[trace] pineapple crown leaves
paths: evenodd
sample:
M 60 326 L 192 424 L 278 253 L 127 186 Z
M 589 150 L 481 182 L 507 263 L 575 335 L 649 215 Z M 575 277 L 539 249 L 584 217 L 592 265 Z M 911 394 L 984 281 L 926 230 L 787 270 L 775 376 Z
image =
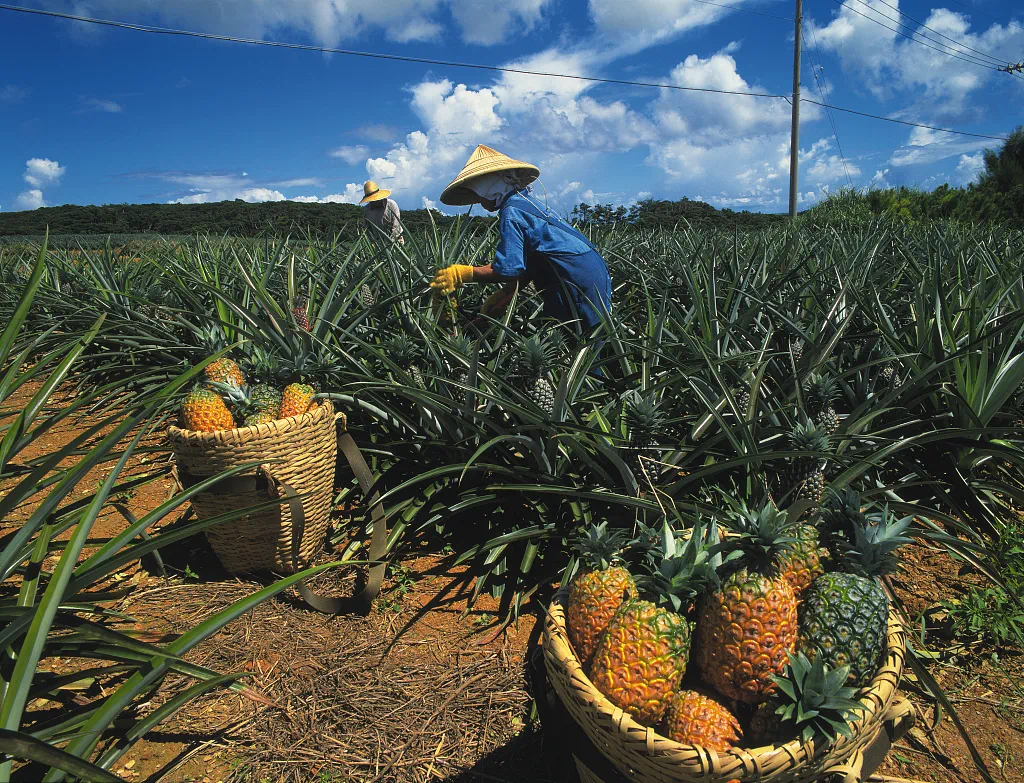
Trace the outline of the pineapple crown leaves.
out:
M 831 538 L 844 537 L 848 541 L 853 539 L 855 527 L 863 525 L 865 521 L 865 515 L 862 510 L 863 504 L 860 494 L 851 488 L 847 487 L 840 491 L 831 490 L 822 510 L 822 517 L 823 526 Z
M 634 436 L 641 435 L 646 436 L 652 434 L 664 425 L 666 418 L 660 407 L 659 403 L 653 394 L 643 395 L 636 391 L 626 403 L 626 422 Z
M 865 517 L 852 526 L 853 539 L 840 545 L 841 564 L 843 570 L 865 577 L 878 577 L 895 571 L 899 562 L 895 552 L 900 546 L 912 542 L 911 537 L 904 535 L 913 521 L 912 515 L 896 520 L 886 507 L 877 522 Z
M 846 686 L 849 670 L 848 666 L 832 669 L 825 665 L 822 655 L 815 656 L 815 661 L 809 660 L 801 651 L 792 654 L 782 676 L 774 675 L 773 679 L 778 689 L 777 699 L 780 703 L 774 712 L 781 717 L 783 723 L 796 729 L 804 743 L 816 739 L 832 742 L 840 735 L 847 737 L 853 736 L 848 722 L 855 712 L 862 712 L 866 707 L 853 698 L 856 692 L 854 688 Z
M 603 570 L 622 563 L 623 559 L 622 554 L 628 543 L 626 532 L 620 529 L 609 531 L 607 520 L 589 528 L 575 539 L 572 547 L 580 556 L 581 562 L 588 567 L 598 570 Z
M 233 382 L 222 382 L 212 381 L 207 385 L 213 390 L 221 394 L 234 411 L 244 414 L 248 412 L 253 406 L 253 402 L 251 396 L 249 387 L 245 384 L 239 385 Z
M 656 603 L 669 606 L 676 612 L 683 612 L 696 596 L 719 583 L 712 545 L 717 543 L 717 534 L 713 526 L 705 528 L 698 523 L 694 525 L 688 538 L 684 539 L 678 538 L 669 521 L 665 520 L 662 528 L 660 557 L 656 567 L 652 567 L 651 573 L 638 580 L 640 588 L 654 598 Z
M 769 503 L 756 512 L 741 501 L 731 509 L 726 522 L 727 526 L 735 535 L 726 542 L 727 555 L 725 561 L 763 573 L 773 572 L 783 558 L 789 555 L 798 543 L 797 532 L 798 520 L 791 520 L 786 511 L 779 510 Z
M 819 411 L 831 405 L 838 395 L 838 383 L 832 376 L 825 374 L 812 373 L 808 378 L 805 387 L 805 392 L 809 406 L 815 411 Z
M 790 444 L 795 451 L 821 452 L 829 451 L 831 439 L 824 428 L 812 421 L 795 424 L 788 436 Z
M 520 348 L 520 353 L 517 365 L 517 372 L 520 376 L 534 378 L 544 375 L 549 368 L 554 358 L 554 348 L 550 340 L 546 340 L 538 335 L 534 335 L 524 340 Z
M 419 350 L 417 345 L 408 335 L 402 334 L 398 334 L 388 342 L 388 349 L 396 363 L 403 367 L 413 364 L 419 357 Z

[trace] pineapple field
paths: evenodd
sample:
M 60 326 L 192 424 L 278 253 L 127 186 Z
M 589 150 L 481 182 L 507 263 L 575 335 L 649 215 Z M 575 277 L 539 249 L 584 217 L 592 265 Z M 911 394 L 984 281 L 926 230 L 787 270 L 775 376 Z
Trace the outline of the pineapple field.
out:
M 542 319 L 538 293 L 523 287 L 500 318 L 480 316 L 482 285 L 436 299 L 427 284 L 440 266 L 489 263 L 498 239 L 492 225 L 471 219 L 408 234 L 401 247 L 320 235 L 117 239 L 98 251 L 47 239 L 0 244 L 0 613 L 0 780 L 264 781 L 563 781 L 578 774 L 556 710 L 567 698 L 552 668 L 553 635 L 584 702 L 663 742 L 701 749 L 719 764 L 758 748 L 796 742 L 820 755 L 851 741 L 878 673 L 899 653 L 898 690 L 918 719 L 894 744 L 872 781 L 1020 781 L 1024 740 L 1024 232 L 940 224 L 818 222 L 807 216 L 794 225 L 754 231 L 587 229 L 612 272 L 613 310 L 591 334 Z M 277 462 L 245 456 L 204 477 L 187 474 L 181 456 L 196 443 L 258 436 L 337 416 L 368 462 L 372 488 L 339 459 L 334 485 L 323 489 L 323 526 L 296 510 L 313 490 L 253 496 L 250 508 L 210 511 L 204 499 Z M 245 570 L 222 556 L 255 513 L 287 506 L 298 531 L 327 530 L 312 554 L 296 545 L 276 560 L 289 568 Z M 341 598 L 357 593 L 386 562 L 385 585 L 368 613 L 321 614 L 303 603 L 304 591 Z

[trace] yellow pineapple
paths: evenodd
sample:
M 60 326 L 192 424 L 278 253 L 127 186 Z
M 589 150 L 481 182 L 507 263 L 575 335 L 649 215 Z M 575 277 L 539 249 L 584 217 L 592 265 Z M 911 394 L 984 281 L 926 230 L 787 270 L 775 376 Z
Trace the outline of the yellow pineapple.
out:
M 227 358 L 220 358 L 207 365 L 204 371 L 207 381 L 221 383 L 230 383 L 240 386 L 244 385 L 245 381 L 244 375 L 236 362 Z
M 583 568 L 572 580 L 566 606 L 566 621 L 569 638 L 584 668 L 588 671 L 599 638 L 624 600 L 638 597 L 634 578 L 622 564 L 621 553 L 626 537 L 621 531 L 607 532 L 607 521 L 591 527 L 573 546 L 579 553 Z
M 824 552 L 819 540 L 819 534 L 817 528 L 809 524 L 800 524 L 795 531 L 795 541 L 791 553 L 784 557 L 781 562 L 781 572 L 783 576 L 791 585 L 799 598 L 802 594 L 818 576 L 824 573 L 824 565 L 821 560 Z
M 679 691 L 670 701 L 665 720 L 666 736 L 679 743 L 699 746 L 723 752 L 737 745 L 742 740 L 742 732 L 738 720 L 723 703 L 706 692 L 688 689 Z
M 185 428 L 193 431 L 208 432 L 231 429 L 235 426 L 233 417 L 222 398 L 212 390 L 197 387 L 188 394 L 182 404 L 182 420 Z
M 692 607 L 693 598 L 716 576 L 708 551 L 709 539 L 717 539 L 696 526 L 688 542 L 677 542 L 670 526 L 666 521 L 663 532 L 663 556 L 655 572 L 640 581 L 641 592 L 654 600 L 630 599 L 623 602 L 599 640 L 590 674 L 592 682 L 611 702 L 645 725 L 653 726 L 662 718 L 686 670 L 691 642 L 691 627 L 686 615 Z
M 780 560 L 791 553 L 795 538 L 785 513 L 768 504 L 756 514 L 742 504 L 730 517 L 730 526 L 737 535 L 730 539 L 742 555 L 719 589 L 708 593 L 701 604 L 698 622 L 699 645 L 697 652 L 697 662 L 702 679 L 728 698 L 748 703 L 765 701 L 775 688 L 773 676 L 781 673 L 796 645 L 798 626 L 796 593 L 779 571 Z
M 313 388 L 307 384 L 293 383 L 285 387 L 282 393 L 280 412 L 280 417 L 285 418 L 303 414 L 312 408 L 315 392 Z

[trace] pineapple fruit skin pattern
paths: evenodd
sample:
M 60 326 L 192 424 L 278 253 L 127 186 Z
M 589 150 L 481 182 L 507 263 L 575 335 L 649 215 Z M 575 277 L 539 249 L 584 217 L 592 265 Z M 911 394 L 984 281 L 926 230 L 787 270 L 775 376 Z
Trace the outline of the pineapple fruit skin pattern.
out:
M 629 713 L 639 722 L 649 726 L 655 725 L 662 717 L 685 672 L 689 654 L 691 635 L 689 623 L 684 617 L 647 601 L 635 599 L 623 603 L 599 641 L 591 672 L 591 681 L 613 704 Z
M 233 429 L 235 425 L 233 416 L 220 396 L 211 390 L 203 389 L 198 389 L 189 393 L 182 404 L 182 413 L 183 423 L 186 428 L 193 431 L 206 432 L 229 429 Z
M 207 380 L 214 382 L 227 383 L 232 383 L 239 386 L 244 384 L 244 376 L 237 363 L 230 359 L 222 358 L 213 362 L 206 367 L 204 371 Z
M 291 416 L 300 415 L 306 412 L 312 403 L 315 392 L 311 386 L 304 384 L 291 384 L 283 390 L 280 414 L 283 419 Z
M 824 573 L 824 566 L 822 562 L 822 552 L 817 529 L 811 525 L 804 524 L 797 528 L 796 542 L 792 552 L 782 561 L 781 570 L 783 577 L 790 583 L 799 599 L 818 576 Z
M 566 618 L 568 635 L 585 670 L 589 670 L 600 637 L 625 599 L 637 598 L 637 589 L 633 578 L 625 568 L 614 567 L 608 569 L 583 572 L 575 578 L 571 584 L 566 607 Z
M 828 573 L 819 577 L 804 594 L 804 600 L 801 608 L 799 648 L 811 659 L 820 652 L 829 668 L 850 665 L 850 681 L 862 686 L 875 674 L 887 647 L 889 600 L 877 579 L 844 573 Z
M 792 586 L 783 577 L 772 578 L 740 570 L 727 579 L 721 589 L 707 594 L 701 604 L 698 623 L 699 641 L 697 648 L 697 660 L 702 678 L 726 697 L 747 703 L 757 703 L 765 700 L 774 690 L 773 675 L 780 675 L 796 645 L 798 629 L 797 600 Z
M 681 690 L 674 695 L 669 705 L 665 719 L 667 736 L 674 741 L 684 744 L 696 745 L 724 753 L 742 740 L 742 732 L 739 722 L 726 706 L 717 699 L 703 692 L 694 690 Z

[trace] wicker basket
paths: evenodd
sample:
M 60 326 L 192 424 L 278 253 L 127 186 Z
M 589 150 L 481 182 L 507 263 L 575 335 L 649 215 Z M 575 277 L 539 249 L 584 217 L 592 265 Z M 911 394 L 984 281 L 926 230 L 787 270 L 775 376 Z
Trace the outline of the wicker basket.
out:
M 175 459 L 179 483 L 186 486 L 240 464 L 259 463 L 260 467 L 242 474 L 242 480 L 227 479 L 191 499 L 198 519 L 210 518 L 294 493 L 300 496 L 302 514 L 293 514 L 292 503 L 285 502 L 214 527 L 206 532 L 209 543 L 228 572 L 235 573 L 267 569 L 292 574 L 307 565 L 323 548 L 329 524 L 337 453 L 337 423 L 344 423 L 344 414 L 336 414 L 329 400 L 307 413 L 259 425 L 207 433 L 169 427 L 168 437 Z
M 781 745 L 749 749 L 737 748 L 725 753 L 677 743 L 640 724 L 601 695 L 586 675 L 566 635 L 564 605 L 569 590 L 564 586 L 555 596 L 544 627 L 544 659 L 549 678 L 564 706 L 596 747 L 626 779 L 643 783 L 726 783 L 730 781 L 756 781 L 763 783 L 810 783 L 834 774 L 844 781 L 860 779 L 850 761 L 859 759 L 863 749 L 876 738 L 886 722 L 901 721 L 903 730 L 913 723 L 914 715 L 909 703 L 902 702 L 894 708 L 906 650 L 906 631 L 894 615 L 890 615 L 887 658 L 869 685 L 857 695 L 866 708 L 852 724 L 853 738 L 842 738 L 821 750 L 797 740 Z

